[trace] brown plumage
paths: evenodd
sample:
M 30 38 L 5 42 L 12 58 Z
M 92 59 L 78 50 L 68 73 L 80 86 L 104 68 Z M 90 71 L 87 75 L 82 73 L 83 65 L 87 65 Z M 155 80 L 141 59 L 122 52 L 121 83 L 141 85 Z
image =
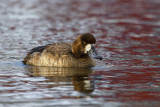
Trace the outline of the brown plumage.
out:
M 23 62 L 24 64 L 38 66 L 46 66 L 63 67 L 74 67 L 78 68 L 91 67 L 95 66 L 95 64 L 94 60 L 90 57 L 88 53 L 85 52 L 87 44 L 94 44 L 96 41 L 93 35 L 86 33 L 87 34 L 83 34 L 77 37 L 75 41 L 71 44 L 72 43 L 57 43 L 49 44 L 47 45 L 34 48 L 30 51 L 24 59 Z

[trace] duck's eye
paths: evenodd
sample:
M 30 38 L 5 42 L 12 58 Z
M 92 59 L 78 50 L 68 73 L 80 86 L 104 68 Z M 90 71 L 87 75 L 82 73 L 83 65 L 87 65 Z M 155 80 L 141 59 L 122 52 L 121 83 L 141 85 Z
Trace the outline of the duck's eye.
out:
M 86 42 L 83 42 L 83 44 L 86 44 Z

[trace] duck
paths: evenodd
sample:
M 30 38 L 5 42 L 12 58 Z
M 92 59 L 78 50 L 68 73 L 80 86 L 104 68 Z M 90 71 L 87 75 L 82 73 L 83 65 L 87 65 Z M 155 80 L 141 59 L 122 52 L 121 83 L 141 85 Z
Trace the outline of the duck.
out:
M 96 40 L 94 36 L 92 34 L 88 33 L 84 33 L 80 35 L 71 43 L 61 42 L 60 42 L 49 44 L 43 46 L 39 46 L 32 49 L 31 49 L 23 60 L 22 62 L 26 65 L 38 66 L 42 66 L 59 67 L 63 67 L 82 68 L 88 68 L 96 66 L 96 62 L 95 59 L 103 60 L 101 59 L 103 59 L 96 50 L 95 47 Z

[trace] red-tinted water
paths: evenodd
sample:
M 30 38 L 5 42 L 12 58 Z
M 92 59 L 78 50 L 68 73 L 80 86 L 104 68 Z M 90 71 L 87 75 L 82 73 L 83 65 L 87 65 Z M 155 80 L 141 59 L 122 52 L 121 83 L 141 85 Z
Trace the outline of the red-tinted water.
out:
M 70 106 L 121 107 L 159 107 L 160 105 L 159 99 L 160 99 L 160 0 L 76 0 L 44 0 L 36 0 L 32 1 L 24 0 L 9 0 L 11 1 L 1 0 L 0 7 L 0 50 L 0 57 L 1 61 L 0 68 L 0 106 L 67 106 L 72 107 Z M 97 67 L 90 69 L 55 68 L 41 67 L 33 67 L 21 65 L 20 61 L 24 58 L 28 50 L 29 50 L 36 46 L 48 44 L 57 41 L 73 41 L 79 34 L 89 32 L 94 34 L 97 40 L 96 46 L 98 51 L 105 58 L 101 61 L 98 61 Z

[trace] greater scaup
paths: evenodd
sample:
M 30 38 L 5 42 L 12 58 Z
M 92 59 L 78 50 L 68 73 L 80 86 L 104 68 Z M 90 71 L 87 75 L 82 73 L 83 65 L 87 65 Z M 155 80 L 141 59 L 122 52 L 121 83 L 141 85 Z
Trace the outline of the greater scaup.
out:
M 92 67 L 96 65 L 94 60 L 92 58 L 98 59 L 102 60 L 102 58 L 96 51 L 94 45 L 96 43 L 96 39 L 95 38 L 92 34 L 88 33 L 86 33 L 79 36 L 75 39 L 73 43 L 57 43 L 49 44 L 44 46 L 40 46 L 32 49 L 27 55 L 24 59 L 23 62 L 24 64 L 36 66 L 44 66 L 63 67 L 70 67 L 81 68 Z

